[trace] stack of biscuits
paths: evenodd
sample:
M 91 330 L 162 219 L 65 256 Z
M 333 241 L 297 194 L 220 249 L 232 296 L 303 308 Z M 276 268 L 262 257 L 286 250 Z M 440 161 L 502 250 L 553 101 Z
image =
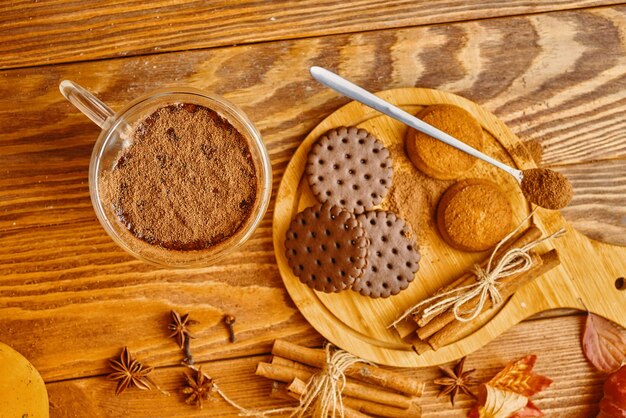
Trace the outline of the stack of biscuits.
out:
M 392 183 L 393 168 L 389 152 L 379 140 L 365 130 L 354 127 L 342 127 L 327 132 L 314 143 L 309 153 L 305 172 L 310 188 L 320 203 L 298 213 L 292 221 L 286 236 L 285 246 L 288 263 L 301 282 L 318 291 L 332 293 L 351 289 L 371 298 L 388 297 L 398 293 L 408 287 L 419 267 L 420 255 L 413 234 L 408 225 L 393 212 L 374 209 L 382 202 Z
M 448 245 L 463 251 L 483 251 L 494 247 L 512 228 L 512 208 L 507 197 L 497 184 L 485 179 L 473 178 L 464 178 L 477 162 L 477 159 L 421 132 L 409 128 L 405 138 L 405 151 L 412 163 L 422 172 L 434 179 L 449 180 L 462 178 L 446 190 L 439 202 L 436 213 L 436 222 L 441 237 Z M 415 116 L 420 119 L 462 141 L 476 149 L 482 150 L 484 146 L 483 130 L 477 120 L 467 111 L 457 106 L 445 104 L 427 106 Z
M 316 141 L 309 152 L 305 172 L 311 190 L 320 203 L 297 214 L 290 225 L 285 242 L 287 260 L 294 273 L 302 282 L 316 290 L 331 293 L 350 289 L 374 298 L 393 296 L 408 287 L 419 267 L 420 255 L 413 234 L 408 225 L 393 212 L 374 209 L 381 203 L 391 186 L 393 170 L 389 152 L 381 142 L 365 130 L 354 127 L 342 127 L 328 132 Z M 450 246 L 462 251 L 484 251 L 493 247 L 511 230 L 512 210 L 509 200 L 497 184 L 482 178 L 468 178 L 467 175 L 476 163 L 477 159 L 410 127 L 404 140 L 406 154 L 415 167 L 431 178 L 457 181 L 442 194 L 435 212 L 437 229 L 442 240 Z M 459 107 L 446 104 L 428 106 L 418 113 L 417 117 L 479 150 L 485 146 L 482 127 L 470 113 Z

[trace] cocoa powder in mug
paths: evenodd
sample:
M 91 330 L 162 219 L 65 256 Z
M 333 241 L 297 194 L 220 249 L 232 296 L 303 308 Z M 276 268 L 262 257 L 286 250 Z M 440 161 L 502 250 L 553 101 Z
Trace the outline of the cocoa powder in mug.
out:
M 100 184 L 104 204 L 111 205 L 119 219 L 136 237 L 150 244 L 173 250 L 185 251 L 206 249 L 223 241 L 235 234 L 247 221 L 256 205 L 259 186 L 257 171 L 247 138 L 216 112 L 203 106 L 186 103 L 169 105 L 158 109 L 136 125 L 133 131 L 133 144 L 122 152 L 114 168 L 103 175 Z

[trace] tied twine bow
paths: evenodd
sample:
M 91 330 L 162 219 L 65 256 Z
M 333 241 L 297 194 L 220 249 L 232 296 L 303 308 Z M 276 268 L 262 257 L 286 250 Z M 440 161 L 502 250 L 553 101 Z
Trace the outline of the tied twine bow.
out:
M 297 409 L 291 416 L 302 417 L 312 407 L 322 417 L 328 417 L 330 413 L 333 418 L 338 414 L 343 418 L 344 412 L 342 394 L 343 389 L 346 383 L 345 371 L 351 366 L 357 363 L 370 363 L 351 354 L 345 351 L 338 349 L 331 354 L 330 347 L 330 343 L 325 346 L 326 359 L 326 363 L 323 370 L 315 374 L 309 381 L 306 386 L 306 391 L 300 400 L 300 404 Z
M 318 416 L 323 417 L 344 417 L 344 411 L 342 393 L 346 383 L 345 371 L 351 366 L 358 363 L 373 365 L 369 362 L 340 349 L 331 350 L 331 344 L 325 345 L 326 361 L 324 368 L 309 379 L 304 392 L 300 398 L 298 407 L 289 407 L 260 411 L 246 409 L 232 400 L 215 385 L 216 392 L 228 403 L 239 411 L 241 416 L 251 416 L 263 418 L 276 414 L 290 413 L 290 417 Z
M 459 287 L 435 295 L 409 308 L 394 322 L 390 326 L 396 325 L 410 315 L 420 310 L 424 306 L 428 306 L 422 312 L 422 318 L 429 318 L 437 315 L 452 308 L 455 319 L 461 322 L 469 322 L 476 318 L 482 311 L 485 303 L 489 296 L 494 307 L 502 303 L 503 299 L 499 289 L 499 281 L 504 278 L 522 273 L 532 268 L 533 264 L 532 258 L 529 252 L 530 250 L 548 239 L 562 236 L 565 232 L 564 227 L 547 236 L 542 237 L 527 244 L 522 247 L 509 249 L 492 268 L 493 261 L 500 248 L 518 232 L 526 221 L 532 217 L 536 211 L 532 211 L 519 225 L 499 242 L 491 254 L 485 269 L 476 264 L 473 269 L 477 281 L 469 285 Z M 477 303 L 472 307 L 463 309 L 464 305 L 475 298 L 479 297 Z

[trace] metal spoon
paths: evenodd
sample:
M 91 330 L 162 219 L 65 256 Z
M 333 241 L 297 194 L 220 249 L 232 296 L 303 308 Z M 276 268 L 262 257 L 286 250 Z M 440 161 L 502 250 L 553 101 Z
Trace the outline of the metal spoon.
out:
M 560 209 L 568 204 L 573 194 L 571 184 L 564 176 L 554 171 L 542 168 L 522 171 L 509 166 L 481 152 L 461 141 L 421 120 L 334 73 L 321 67 L 314 66 L 309 69 L 311 74 L 317 81 L 342 94 L 366 105 L 380 112 L 400 121 L 413 128 L 466 153 L 480 159 L 501 169 L 514 177 L 522 187 L 522 191 L 528 200 L 543 207 L 550 209 Z M 528 181 L 524 181 L 524 172 L 530 175 Z
M 321 67 L 313 66 L 310 70 L 311 75 L 318 81 L 328 87 L 342 94 L 366 105 L 378 111 L 402 122 L 411 127 L 466 153 L 478 158 L 503 170 L 515 177 L 520 184 L 524 176 L 522 171 L 509 166 L 481 152 L 461 141 L 438 129 L 421 120 L 401 109 L 391 104 L 336 74 Z

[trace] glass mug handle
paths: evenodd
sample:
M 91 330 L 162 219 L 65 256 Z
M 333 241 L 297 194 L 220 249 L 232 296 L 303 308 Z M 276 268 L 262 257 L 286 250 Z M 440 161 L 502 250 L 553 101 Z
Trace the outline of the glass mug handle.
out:
M 101 128 L 103 128 L 110 123 L 115 113 L 105 104 L 88 91 L 77 84 L 69 80 L 64 80 L 60 83 L 59 88 L 64 97 L 91 120 Z

